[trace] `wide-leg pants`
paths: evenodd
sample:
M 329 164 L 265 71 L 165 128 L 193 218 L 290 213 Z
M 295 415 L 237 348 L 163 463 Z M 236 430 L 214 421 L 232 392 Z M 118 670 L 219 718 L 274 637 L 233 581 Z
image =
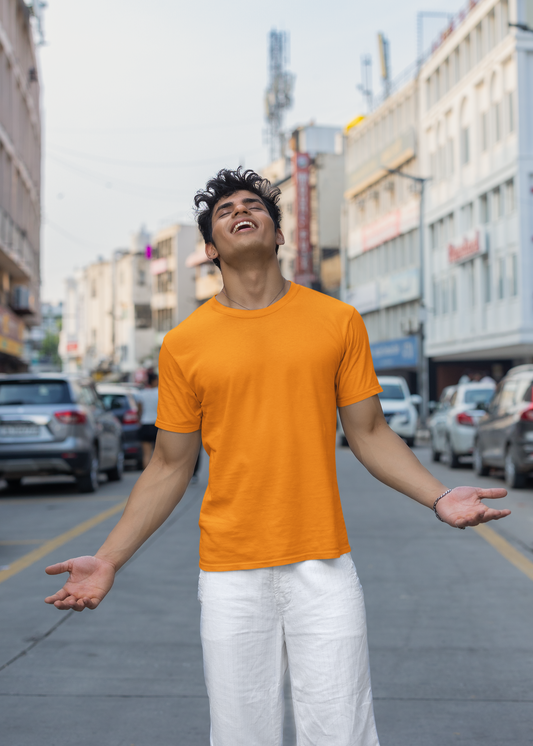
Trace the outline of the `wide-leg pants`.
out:
M 283 680 L 288 665 L 290 676 L 298 746 L 379 746 L 373 713 L 363 592 L 351 556 L 345 554 L 336 559 L 306 561 L 278 567 L 222 572 L 200 571 L 199 596 L 202 605 L 201 630 L 205 675 L 211 713 L 211 746 L 281 746 L 283 727 Z

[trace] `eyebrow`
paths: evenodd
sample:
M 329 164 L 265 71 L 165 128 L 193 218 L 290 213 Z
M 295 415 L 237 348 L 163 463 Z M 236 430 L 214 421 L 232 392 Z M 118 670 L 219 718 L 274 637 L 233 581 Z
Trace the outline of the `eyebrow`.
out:
M 241 201 L 246 204 L 252 203 L 256 203 L 265 204 L 259 198 L 245 198 Z M 215 210 L 215 214 L 219 212 L 221 210 L 229 207 L 233 207 L 234 203 L 234 202 L 230 201 L 225 203 L 221 205 Z

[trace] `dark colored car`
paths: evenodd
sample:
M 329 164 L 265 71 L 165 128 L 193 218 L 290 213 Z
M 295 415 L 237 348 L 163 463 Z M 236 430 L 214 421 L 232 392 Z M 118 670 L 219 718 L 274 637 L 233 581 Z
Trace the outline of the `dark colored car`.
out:
M 124 454 L 126 460 L 134 460 L 136 468 L 143 470 L 142 444 L 139 439 L 140 424 L 139 413 L 139 407 L 132 390 L 118 384 L 107 384 L 103 383 L 96 386 L 97 391 L 103 401 L 105 408 L 116 416 L 121 423 L 122 427 Z
M 528 474 L 533 471 L 533 365 L 522 365 L 511 369 L 497 386 L 495 393 L 487 407 L 486 414 L 480 419 L 475 440 L 473 458 L 475 471 L 480 476 L 487 475 L 491 467 L 504 469 L 506 484 L 513 489 L 524 486 Z
M 0 376 L 0 475 L 12 489 L 20 485 L 22 478 L 30 476 L 70 475 L 75 477 L 81 492 L 97 491 L 99 472 L 106 472 L 109 480 L 122 479 L 124 460 L 121 424 L 115 416 L 106 410 L 90 379 L 77 379 L 55 374 L 20 374 Z

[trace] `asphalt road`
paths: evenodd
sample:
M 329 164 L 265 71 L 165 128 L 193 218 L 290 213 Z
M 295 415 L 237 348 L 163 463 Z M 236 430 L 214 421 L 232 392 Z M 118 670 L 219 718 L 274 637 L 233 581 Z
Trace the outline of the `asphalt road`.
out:
M 104 484 L 96 496 L 78 495 L 71 484 L 27 485 L 20 496 L 0 491 L 0 739 L 4 746 L 202 746 L 209 744 L 208 706 L 203 680 L 199 631 L 199 606 L 196 599 L 199 509 L 208 474 L 205 459 L 199 484 L 190 487 L 172 517 L 119 574 L 113 592 L 96 612 L 66 613 L 45 605 L 42 599 L 59 587 L 58 580 L 44 575 L 45 565 L 76 555 L 94 553 L 118 518 L 120 507 L 139 473 L 127 473 L 122 483 Z M 533 744 L 533 487 L 514 491 L 507 500 L 514 513 L 488 534 L 454 530 L 438 522 L 430 511 L 391 491 L 370 477 L 346 448 L 338 451 L 339 480 L 353 555 L 365 590 L 376 717 L 382 746 L 504 746 Z M 442 464 L 429 464 L 429 449 L 417 448 L 415 452 L 446 485 L 471 484 L 486 486 L 501 484 L 493 478 L 477 479 L 467 467 L 452 472 Z M 290 705 L 287 716 L 285 746 L 294 744 Z

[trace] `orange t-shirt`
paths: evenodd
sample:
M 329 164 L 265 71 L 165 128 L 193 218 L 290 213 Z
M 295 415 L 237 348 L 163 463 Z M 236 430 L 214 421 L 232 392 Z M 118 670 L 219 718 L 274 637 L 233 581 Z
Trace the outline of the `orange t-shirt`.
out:
M 350 550 L 337 486 L 335 452 L 337 407 L 360 401 L 381 391 L 373 367 L 366 329 L 360 316 L 352 306 L 294 283 L 282 299 L 267 308 L 249 311 L 226 308 L 213 297 L 165 336 L 159 359 L 159 395 L 157 427 L 172 432 L 192 432 L 201 428 L 203 444 L 210 457 L 209 481 L 200 513 L 200 567 L 211 572 L 278 566 L 310 559 L 333 559 Z

